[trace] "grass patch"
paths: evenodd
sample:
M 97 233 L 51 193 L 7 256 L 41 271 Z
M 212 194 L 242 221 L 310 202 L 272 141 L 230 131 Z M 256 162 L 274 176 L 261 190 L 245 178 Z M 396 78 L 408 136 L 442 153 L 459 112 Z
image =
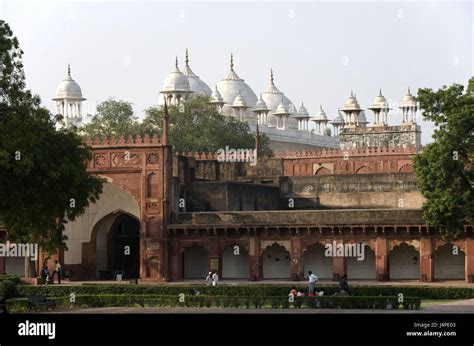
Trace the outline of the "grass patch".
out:
M 421 303 L 420 307 L 423 308 L 427 308 L 425 307 L 440 305 L 458 301 L 460 300 L 452 300 L 448 299 L 438 300 L 432 300 L 428 299 L 426 300 L 422 300 Z

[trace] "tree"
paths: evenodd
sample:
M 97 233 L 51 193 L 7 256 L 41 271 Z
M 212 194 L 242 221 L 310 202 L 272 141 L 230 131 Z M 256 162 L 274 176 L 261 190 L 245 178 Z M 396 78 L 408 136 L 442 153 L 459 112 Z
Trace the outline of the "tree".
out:
M 214 105 L 210 105 L 207 97 L 199 96 L 195 96 L 186 101 L 181 105 L 169 107 L 170 126 L 169 139 L 175 152 L 194 151 L 205 151 L 214 152 L 221 148 L 227 147 L 236 149 L 246 149 L 255 147 L 255 137 L 251 132 L 248 124 L 233 117 L 226 116 L 219 113 Z M 161 134 L 162 118 L 163 113 L 161 107 L 157 106 L 152 106 L 145 110 L 146 114 L 143 124 L 145 131 L 150 134 L 156 133 Z M 269 145 L 269 138 L 264 134 L 260 133 L 260 155 L 272 155 Z
M 0 54 L 3 58 L 1 62 L 0 101 L 0 223 L 8 230 L 8 239 L 15 242 L 36 243 L 46 252 L 53 253 L 65 247 L 64 223 L 74 220 L 78 215 L 82 214 L 90 202 L 95 202 L 101 192 L 103 180 L 89 174 L 86 170 L 86 162 L 91 159 L 91 152 L 74 132 L 67 130 L 55 130 L 60 117 L 53 117 L 47 109 L 41 107 L 39 97 L 32 95 L 30 91 L 25 90 L 24 75 L 21 62 L 22 53 L 17 40 L 13 35 L 8 25 L 4 21 L 0 21 Z M 25 276 L 31 262 L 25 257 Z
M 473 184 L 474 172 L 472 168 L 472 162 L 474 155 L 474 138 L 473 134 L 474 124 L 474 78 L 471 78 L 466 93 L 462 85 L 454 84 L 448 87 L 444 85 L 440 90 L 422 89 L 418 90 L 418 98 L 424 119 L 434 122 L 436 128 L 433 135 L 434 142 L 424 147 L 421 153 L 414 158 L 414 167 L 419 187 L 426 200 L 423 206 L 423 216 L 428 225 L 439 226 L 444 240 L 451 241 L 463 235 L 464 231 L 464 226 L 472 221 L 474 213 L 474 195 Z
M 141 133 L 140 132 L 141 128 L 133 111 L 132 103 L 126 101 L 109 98 L 109 99 L 101 103 L 97 106 L 97 112 L 95 115 L 89 116 L 91 119 L 90 123 L 84 125 L 81 129 L 86 136 L 90 138 L 109 138 L 113 136 L 118 137 L 126 137 L 130 136 L 134 137 Z

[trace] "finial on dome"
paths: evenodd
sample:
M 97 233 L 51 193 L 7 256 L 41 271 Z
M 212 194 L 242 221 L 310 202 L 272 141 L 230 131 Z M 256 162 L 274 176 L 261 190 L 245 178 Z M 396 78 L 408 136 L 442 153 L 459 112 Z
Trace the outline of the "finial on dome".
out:
M 271 67 L 270 79 L 272 86 L 274 83 L 274 77 L 272 68 Z
M 410 88 L 409 86 L 408 89 L 408 94 L 411 95 Z
M 379 92 L 379 96 L 382 96 L 382 92 L 380 87 Z
M 178 58 L 176 55 L 175 64 L 176 68 L 178 68 Z
M 354 97 L 353 92 L 351 89 L 351 97 Z
M 186 66 L 189 66 L 189 59 L 188 48 L 186 48 L 185 61 Z
M 233 60 L 233 53 L 231 53 L 230 60 L 230 68 L 232 72 L 233 70 L 234 65 Z
M 323 111 L 322 106 L 320 103 L 320 111 Z
M 301 107 L 304 107 L 303 100 L 301 103 Z
M 71 73 L 70 75 L 70 64 L 68 64 L 68 75 L 70 78 Z

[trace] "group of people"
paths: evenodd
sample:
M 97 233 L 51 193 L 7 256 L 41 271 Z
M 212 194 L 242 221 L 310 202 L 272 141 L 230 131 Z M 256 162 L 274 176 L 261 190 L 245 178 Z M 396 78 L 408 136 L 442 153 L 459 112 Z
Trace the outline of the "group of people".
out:
M 318 279 L 316 275 L 311 272 L 313 271 L 308 271 L 308 296 L 323 296 L 324 292 L 317 289 L 316 286 Z M 335 294 L 340 295 L 350 295 L 351 293 L 348 282 L 348 278 L 347 275 L 343 275 L 339 282 L 339 286 L 340 290 Z M 289 296 L 298 297 L 305 296 L 304 290 L 300 289 L 299 292 L 294 286 L 290 291 Z
M 54 278 L 57 273 L 58 284 L 61 284 L 61 265 L 57 259 L 55 262 L 55 269 L 51 276 L 49 269 L 47 265 L 47 263 L 45 263 L 42 270 L 41 271 L 41 276 L 43 280 L 45 280 L 46 285 L 55 283 L 54 282 Z
M 210 285 L 215 286 L 218 284 L 219 278 L 217 272 L 214 273 L 210 272 L 209 273 L 205 280 L 206 284 L 206 285 Z

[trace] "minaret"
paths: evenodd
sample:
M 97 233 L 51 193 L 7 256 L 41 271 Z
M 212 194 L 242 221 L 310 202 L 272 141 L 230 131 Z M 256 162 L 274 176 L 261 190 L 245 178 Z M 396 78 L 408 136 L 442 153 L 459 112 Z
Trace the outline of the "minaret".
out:
M 402 111 L 403 120 L 402 121 L 403 124 L 416 124 L 416 113 L 418 109 L 415 97 L 411 94 L 409 86 L 408 89 L 407 94 L 406 94 L 401 102 L 399 107 Z
M 217 85 L 216 85 L 214 90 L 211 95 L 209 103 L 215 105 L 217 110 L 220 112 L 218 113 L 222 113 L 223 107 L 225 103 L 223 100 L 223 99 L 217 88 Z
M 267 125 L 267 116 L 269 112 L 269 110 L 266 104 L 263 100 L 262 98 L 262 94 L 260 94 L 260 96 L 256 104 L 256 106 L 253 110 L 253 112 L 257 114 L 257 124 Z
M 285 130 L 287 127 L 287 120 L 290 114 L 287 107 L 284 105 L 284 101 L 283 96 L 280 103 L 277 107 L 273 115 L 278 118 L 277 119 L 276 129 Z
M 308 131 L 309 127 L 308 125 L 310 117 L 309 114 L 304 105 L 302 101 L 300 108 L 294 117 L 297 119 L 298 129 L 300 131 Z
M 71 76 L 71 71 L 69 63 L 68 68 L 67 77 L 58 85 L 56 92 L 56 96 L 51 100 L 56 101 L 57 113 L 62 115 L 64 118 L 66 128 L 78 128 L 82 126 L 82 101 L 87 100 L 82 97 L 82 92 L 80 87 Z
M 351 92 L 351 96 L 347 99 L 345 105 L 340 109 L 344 112 L 345 116 L 345 127 L 359 127 L 359 114 L 364 110 L 360 108 L 360 106 L 355 95 L 352 90 Z
M 390 109 L 387 102 L 380 89 L 379 91 L 379 95 L 375 98 L 373 103 L 371 107 L 367 108 L 374 112 L 374 125 L 379 126 L 386 126 L 388 123 L 388 112 Z
M 242 121 L 246 120 L 245 119 L 245 110 L 249 108 L 246 104 L 243 98 L 242 97 L 241 92 L 239 89 L 239 93 L 237 96 L 234 100 L 233 104 L 230 106 L 234 111 L 234 116 Z

